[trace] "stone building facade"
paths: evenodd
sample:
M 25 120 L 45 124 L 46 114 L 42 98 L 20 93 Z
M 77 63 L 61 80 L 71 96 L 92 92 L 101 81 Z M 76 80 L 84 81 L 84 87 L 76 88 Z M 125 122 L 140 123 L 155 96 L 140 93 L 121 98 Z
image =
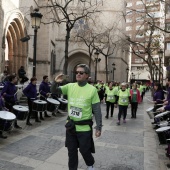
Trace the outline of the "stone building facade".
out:
M 31 26 L 31 19 L 30 15 L 31 11 L 39 6 L 45 5 L 50 1 L 44 0 L 21 0 L 23 1 L 15 0 L 6 0 L 1 2 L 0 11 L 0 15 L 1 19 L 0 28 L 1 31 L 0 36 L 1 51 L 0 55 L 1 65 L 1 73 L 5 68 L 11 73 L 17 73 L 18 69 L 22 64 L 24 66 L 28 76 L 30 79 L 32 77 L 33 63 L 33 54 L 34 46 L 33 42 L 34 38 L 34 30 Z M 51 18 L 57 18 L 58 16 L 54 11 L 50 12 L 49 8 L 40 8 L 39 12 L 43 15 L 42 22 L 37 34 L 37 45 L 36 49 L 37 53 L 36 61 L 36 76 L 40 82 L 43 75 L 49 75 L 51 82 L 56 74 L 63 72 L 64 59 L 65 41 L 65 25 L 53 23 L 47 24 Z M 102 12 L 98 16 L 100 24 L 108 27 L 115 23 L 117 24 L 117 30 L 119 30 L 119 37 L 121 37 L 123 42 L 125 30 L 125 21 L 123 17 L 123 13 L 125 12 L 126 5 L 124 0 L 105 0 L 99 8 Z M 116 46 L 114 52 L 108 59 L 108 71 L 107 73 L 110 80 L 114 79 L 121 82 L 127 80 L 127 68 L 129 67 L 128 62 L 128 54 L 125 46 Z M 83 63 L 88 64 L 89 62 L 89 57 L 88 48 L 82 43 L 77 43 L 71 38 L 69 46 L 69 51 L 68 74 L 71 82 L 75 80 L 74 70 L 77 64 Z M 97 79 L 105 81 L 105 77 L 106 72 L 104 56 L 100 55 L 101 60 L 98 65 Z M 93 55 L 91 66 L 91 76 L 94 81 L 95 67 L 94 56 Z M 26 42 L 21 42 L 20 39 L 28 35 L 30 36 L 30 40 Z M 116 70 L 113 71 L 113 62 L 115 65 Z

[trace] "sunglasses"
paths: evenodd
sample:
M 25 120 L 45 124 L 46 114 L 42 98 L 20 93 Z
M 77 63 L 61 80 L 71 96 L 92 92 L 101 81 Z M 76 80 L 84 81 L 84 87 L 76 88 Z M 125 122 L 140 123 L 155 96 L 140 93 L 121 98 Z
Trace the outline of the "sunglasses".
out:
M 75 74 L 79 74 L 82 75 L 86 72 L 80 71 L 76 71 Z

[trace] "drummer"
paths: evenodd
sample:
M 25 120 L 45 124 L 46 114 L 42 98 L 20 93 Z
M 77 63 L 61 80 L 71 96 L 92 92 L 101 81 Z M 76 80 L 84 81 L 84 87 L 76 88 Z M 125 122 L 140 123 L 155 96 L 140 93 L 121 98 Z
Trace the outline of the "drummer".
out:
M 169 76 L 166 80 L 167 82 L 166 83 L 168 87 L 168 88 L 167 91 L 168 89 L 167 97 L 164 101 L 164 103 L 162 104 L 166 105 L 170 104 L 170 78 Z
M 3 99 L 3 98 L 0 94 L 0 111 L 7 110 L 8 110 L 5 106 Z M 0 131 L 0 138 L 6 139 L 8 137 L 2 134 L 4 133 L 1 131 Z
M 34 111 L 33 113 L 32 106 L 33 101 L 37 99 L 37 92 L 36 85 L 37 81 L 36 77 L 32 77 L 30 80 L 30 82 L 27 87 L 23 90 L 24 95 L 27 97 L 28 103 L 29 111 L 26 123 L 26 125 L 32 126 L 32 124 L 30 122 L 30 117 L 34 112 L 35 116 L 35 122 L 37 122 L 41 123 L 41 122 L 38 117 L 38 112 Z
M 50 88 L 48 82 L 48 77 L 46 74 L 44 77 L 43 75 L 43 80 L 40 85 L 39 88 L 39 92 L 41 96 L 40 95 L 40 100 L 42 100 L 46 101 L 47 98 L 50 97 L 51 93 L 50 92 Z M 44 117 L 52 117 L 47 114 L 47 111 L 44 112 Z M 42 112 L 40 112 L 40 119 L 43 120 L 44 120 L 43 115 L 42 117 Z
M 17 78 L 16 75 L 11 75 L 8 77 L 9 81 L 4 85 L 4 87 L 1 92 L 1 94 L 4 98 L 5 100 L 5 105 L 7 109 L 11 112 L 13 112 L 13 106 L 18 103 L 17 100 L 17 90 L 16 86 L 15 86 L 17 82 Z M 22 127 L 21 127 L 17 124 L 17 120 L 15 120 L 14 125 L 14 127 L 18 129 L 22 129 Z
M 153 103 L 155 104 L 154 107 L 153 111 L 155 112 L 156 110 L 162 106 L 163 105 L 157 105 L 159 104 L 163 104 L 163 100 L 165 99 L 164 96 L 164 92 L 163 91 L 160 83 L 154 83 L 154 89 L 155 91 L 153 97 Z

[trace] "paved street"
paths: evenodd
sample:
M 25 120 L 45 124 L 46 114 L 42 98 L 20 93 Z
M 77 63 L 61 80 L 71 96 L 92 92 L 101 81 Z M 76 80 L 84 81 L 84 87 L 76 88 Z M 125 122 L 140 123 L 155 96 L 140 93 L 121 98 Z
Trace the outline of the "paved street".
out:
M 95 166 L 95 170 L 166 170 L 166 163 L 170 162 L 170 161 L 165 155 L 165 150 L 166 146 L 160 146 L 158 140 L 157 136 L 151 125 L 151 121 L 145 111 L 149 106 L 145 98 L 143 103 L 139 105 L 137 116 L 137 119 L 131 119 L 130 108 L 128 110 L 127 123 L 119 126 L 116 125 L 118 111 L 115 109 L 113 118 L 105 119 L 106 104 L 102 104 L 103 124 L 103 130 L 101 138 L 95 138 L 96 154 L 94 155 L 96 161 Z M 25 125 L 25 122 L 19 121 L 19 124 L 24 128 L 21 130 L 14 130 L 9 134 L 7 140 L 0 139 L 0 170 L 68 170 L 67 165 L 68 158 L 67 155 L 67 150 L 64 146 L 65 136 L 65 128 L 64 126 L 67 114 L 63 113 L 57 115 L 57 117 L 46 118 L 46 120 L 41 123 L 34 123 L 32 119 L 33 126 L 29 127 Z M 80 154 L 79 159 L 79 170 L 84 170 L 87 168 Z M 146 93 L 147 97 L 149 97 L 149 93 Z

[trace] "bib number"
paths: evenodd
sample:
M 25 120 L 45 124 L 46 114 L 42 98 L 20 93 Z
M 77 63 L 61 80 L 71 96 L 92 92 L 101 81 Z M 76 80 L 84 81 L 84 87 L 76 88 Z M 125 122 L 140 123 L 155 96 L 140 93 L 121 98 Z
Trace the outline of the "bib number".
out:
M 82 116 L 82 109 L 80 108 L 75 107 L 71 106 L 70 108 L 69 115 L 70 116 L 77 118 L 81 118 Z
M 114 96 L 108 96 L 108 100 L 113 100 L 114 98 Z
M 122 99 L 122 102 L 125 103 L 128 101 L 126 99 Z

